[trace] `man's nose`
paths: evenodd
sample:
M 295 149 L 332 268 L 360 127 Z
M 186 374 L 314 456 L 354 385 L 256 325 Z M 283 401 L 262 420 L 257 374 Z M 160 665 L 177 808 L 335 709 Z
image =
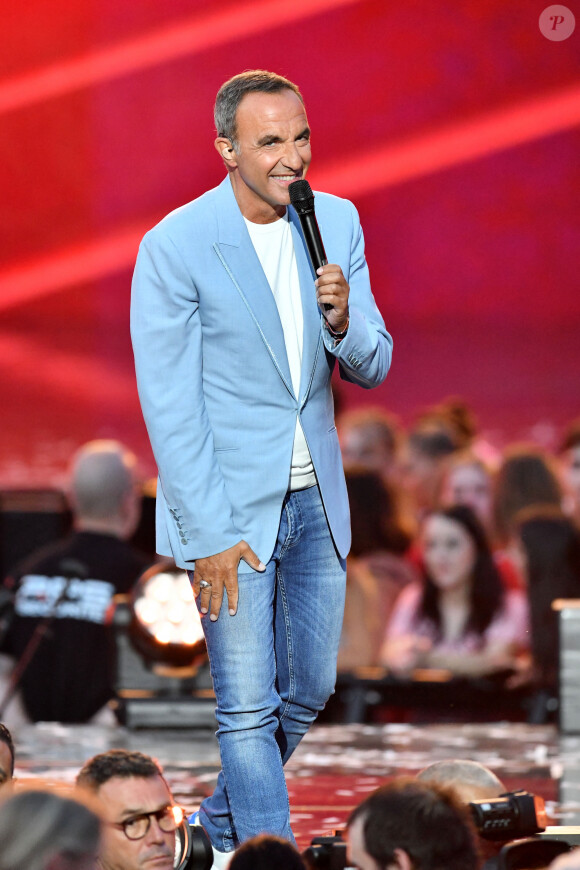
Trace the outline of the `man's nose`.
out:
M 287 168 L 294 170 L 300 170 L 303 166 L 303 159 L 295 142 L 291 142 L 286 144 L 282 161 Z
M 147 833 L 147 839 L 149 843 L 156 844 L 165 842 L 165 834 L 160 827 L 158 819 L 153 815 L 150 820 L 150 825 L 149 829 Z

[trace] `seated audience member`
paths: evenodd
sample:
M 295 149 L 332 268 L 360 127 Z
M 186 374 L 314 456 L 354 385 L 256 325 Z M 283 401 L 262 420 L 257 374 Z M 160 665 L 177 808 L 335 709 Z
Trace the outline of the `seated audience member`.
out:
M 507 791 L 503 783 L 490 769 L 475 761 L 462 759 L 450 759 L 434 762 L 421 770 L 416 777 L 419 781 L 437 784 L 453 788 L 457 796 L 462 803 L 467 804 L 472 801 L 498 798 Z
M 573 521 L 558 508 L 547 506 L 527 509 L 515 517 L 516 537 L 520 546 L 530 608 L 533 668 L 532 680 L 539 687 L 555 694 L 558 684 L 558 649 L 559 645 L 558 616 L 551 606 L 555 598 L 580 598 L 580 531 Z
M 468 809 L 459 802 L 452 790 L 437 785 L 404 778 L 399 778 L 377 789 L 355 809 L 347 822 L 348 865 L 364 870 L 475 870 L 479 867 L 477 837 Z
M 5 725 L 0 722 L 0 795 L 2 799 L 11 792 L 14 778 L 15 754 L 14 742 L 11 733 Z
M 564 490 L 564 506 L 566 513 L 578 523 L 580 523 L 580 418 L 569 426 L 565 434 L 558 453 L 559 464 Z
M 277 870 L 306 870 L 306 865 L 296 848 L 288 841 L 272 835 L 260 835 L 246 841 L 234 852 L 229 865 L 229 870 Z
M 444 425 L 451 435 L 457 450 L 461 451 L 471 449 L 476 439 L 478 427 L 476 418 L 472 410 L 464 400 L 458 397 L 449 397 L 438 404 L 427 409 L 420 414 L 417 421 L 419 425 L 432 422 Z
M 410 508 L 418 522 L 437 505 L 442 476 L 448 459 L 458 448 L 454 433 L 445 420 L 432 418 L 416 424 L 409 432 L 404 455 L 401 465 L 401 485 L 410 503 Z
M 150 864 L 159 870 L 172 870 L 175 852 L 175 832 L 183 817 L 182 811 L 176 807 L 168 785 L 158 764 L 154 759 L 141 753 L 118 749 L 97 755 L 87 761 L 77 776 L 77 786 L 93 795 L 101 812 L 104 828 L 99 857 L 99 866 L 104 870 L 140 870 Z
M 46 791 L 32 790 L 17 793 L 0 805 L 0 867 L 4 870 L 94 870 L 98 854 L 101 826 L 98 816 L 81 801 Z
M 439 506 L 446 507 L 457 504 L 466 505 L 472 509 L 490 537 L 493 538 L 493 473 L 483 460 L 470 451 L 466 450 L 452 454 L 445 466 L 441 482 L 441 488 L 439 496 Z
M 402 591 L 396 603 L 386 634 L 382 652 L 382 662 L 396 673 L 407 674 L 417 668 L 441 668 L 449 670 L 453 675 L 475 677 L 516 667 L 518 654 L 529 645 L 529 622 L 527 602 L 523 592 L 505 590 L 494 561 L 483 528 L 470 508 L 459 505 L 434 512 L 426 519 L 422 533 L 424 572 L 422 582 L 410 585 Z
M 505 451 L 496 479 L 494 498 L 494 522 L 500 543 L 504 546 L 509 546 L 513 539 L 515 528 L 514 522 L 517 515 L 525 508 L 540 505 L 551 505 L 558 508 L 562 507 L 563 493 L 552 460 L 543 450 L 529 445 L 513 445 Z
M 379 407 L 372 407 L 346 412 L 339 416 L 337 425 L 343 460 L 346 469 L 352 466 L 366 469 L 378 473 L 387 482 L 391 481 L 396 475 L 402 436 L 399 425 L 395 418 Z
M 402 588 L 417 577 L 416 568 L 404 557 L 413 538 L 398 509 L 393 489 L 375 472 L 354 467 L 346 470 L 346 480 L 351 512 L 352 544 L 347 561 L 347 580 L 344 618 L 338 657 L 338 671 L 347 671 L 353 668 L 378 665 L 382 638 L 395 600 Z
M 127 592 L 150 561 L 134 549 L 127 541 L 139 521 L 140 497 L 137 489 L 135 457 L 116 441 L 94 441 L 84 446 L 74 458 L 71 471 L 70 499 L 74 520 L 73 535 L 45 548 L 22 563 L 7 582 L 15 589 L 14 617 L 4 640 L 3 650 L 17 661 L 12 678 L 18 685 L 26 712 L 32 721 L 86 722 L 96 715 L 113 695 L 115 650 L 112 630 L 106 623 L 106 615 L 114 594 Z
M 439 506 L 446 507 L 456 504 L 464 504 L 472 509 L 484 527 L 492 547 L 496 539 L 493 518 L 493 505 L 494 475 L 490 467 L 474 453 L 467 450 L 452 455 L 446 464 L 441 483 L 441 490 L 439 498 Z M 494 549 L 494 557 L 504 583 L 508 589 L 523 589 L 524 579 L 513 560 L 507 557 L 502 549 Z

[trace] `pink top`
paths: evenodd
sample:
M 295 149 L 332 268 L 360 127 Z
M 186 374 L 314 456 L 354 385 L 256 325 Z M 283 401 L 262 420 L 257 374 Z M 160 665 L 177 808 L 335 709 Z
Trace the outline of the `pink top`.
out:
M 466 653 L 480 651 L 490 644 L 513 644 L 520 648 L 530 648 L 530 621 L 528 601 L 525 594 L 517 590 L 506 591 L 503 605 L 481 637 L 476 632 L 471 632 L 454 641 L 436 640 L 436 629 L 430 621 L 417 617 L 423 588 L 421 583 L 413 583 L 402 590 L 397 599 L 387 630 L 387 636 L 389 640 L 411 634 L 429 638 L 434 644 L 434 648 L 441 652 Z

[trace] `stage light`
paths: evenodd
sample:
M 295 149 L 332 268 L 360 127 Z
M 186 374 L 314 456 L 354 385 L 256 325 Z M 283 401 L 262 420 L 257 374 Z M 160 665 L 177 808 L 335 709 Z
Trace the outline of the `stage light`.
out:
M 150 567 L 139 579 L 129 595 L 115 595 L 111 613 L 116 649 L 116 669 L 114 709 L 119 722 L 129 728 L 166 728 L 215 727 L 215 702 L 202 626 L 187 573 L 170 562 L 162 562 Z
M 160 563 L 147 570 L 138 581 L 131 594 L 132 618 L 130 633 L 136 647 L 148 661 L 161 662 L 176 666 L 191 666 L 205 651 L 205 642 L 201 621 L 187 573 L 173 564 Z

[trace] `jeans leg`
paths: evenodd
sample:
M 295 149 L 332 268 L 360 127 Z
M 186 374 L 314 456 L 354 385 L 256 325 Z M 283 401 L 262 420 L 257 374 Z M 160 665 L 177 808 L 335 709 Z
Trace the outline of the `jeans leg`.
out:
M 278 558 L 275 637 L 276 641 L 277 684 L 282 703 L 278 736 L 284 764 L 290 756 L 334 690 L 336 679 L 336 662 L 343 618 L 345 591 L 345 562 L 337 554 L 328 527 L 318 488 L 313 487 L 290 496 L 284 508 L 288 515 L 288 533 Z
M 275 738 L 279 723 L 280 699 L 275 686 L 276 669 L 273 635 L 273 621 L 275 586 L 275 563 L 270 561 L 264 574 L 252 572 L 239 575 L 239 600 L 237 613 L 232 618 L 224 605 L 216 622 L 202 618 L 210 659 L 211 671 L 217 703 L 216 713 L 222 769 L 215 792 L 201 804 L 200 818 L 215 847 L 222 851 L 229 851 L 235 844 L 264 831 L 292 840 L 289 822 L 289 805 L 282 765 L 281 753 Z
M 336 555 L 317 487 L 287 496 L 282 513 L 277 547 L 264 573 L 250 572 L 239 574 L 239 612 L 231 618 L 225 603 L 216 623 L 202 617 L 206 637 L 217 704 L 216 711 L 222 768 L 214 794 L 202 802 L 200 819 L 216 848 L 224 852 L 250 837 L 266 831 L 293 841 L 289 818 L 289 801 L 282 767 L 333 690 L 336 676 L 336 657 L 341 628 L 345 581 L 344 562 Z

